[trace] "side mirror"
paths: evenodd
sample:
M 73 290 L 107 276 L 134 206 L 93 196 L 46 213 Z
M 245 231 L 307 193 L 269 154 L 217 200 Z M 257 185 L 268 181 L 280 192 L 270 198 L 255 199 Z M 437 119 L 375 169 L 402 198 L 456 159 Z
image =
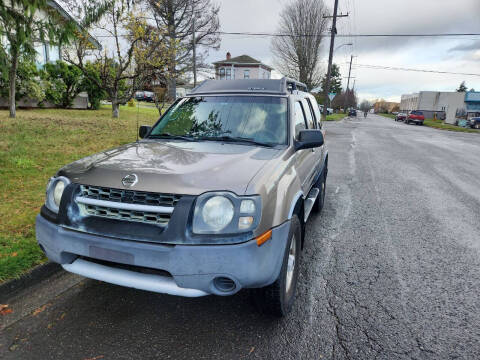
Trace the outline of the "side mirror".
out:
M 149 132 L 151 130 L 151 126 L 142 125 L 139 129 L 139 137 L 143 139 Z
M 298 138 L 295 142 L 295 150 L 308 149 L 322 146 L 324 143 L 324 139 L 323 132 L 318 129 L 309 129 L 305 130 L 301 130 L 299 133 Z

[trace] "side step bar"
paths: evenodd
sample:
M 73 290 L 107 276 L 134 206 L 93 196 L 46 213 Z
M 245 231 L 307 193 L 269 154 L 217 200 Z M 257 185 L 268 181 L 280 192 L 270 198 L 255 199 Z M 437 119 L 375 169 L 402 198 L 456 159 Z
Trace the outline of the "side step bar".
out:
M 307 221 L 312 209 L 315 202 L 320 192 L 320 189 L 313 187 L 310 191 L 307 197 L 304 202 L 304 222 L 306 222 Z
M 204 296 L 209 294 L 201 290 L 179 287 L 172 278 L 158 275 L 140 273 L 132 271 L 110 267 L 81 259 L 77 259 L 71 264 L 62 264 L 62 267 L 67 271 L 90 278 L 118 285 L 137 289 L 186 297 L 197 297 Z

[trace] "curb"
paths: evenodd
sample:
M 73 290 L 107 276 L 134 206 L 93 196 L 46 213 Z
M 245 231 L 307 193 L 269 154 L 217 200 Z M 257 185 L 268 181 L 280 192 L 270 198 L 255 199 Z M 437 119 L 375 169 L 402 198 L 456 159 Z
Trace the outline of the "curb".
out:
M 62 268 L 61 265 L 51 262 L 46 262 L 48 263 L 41 264 L 33 268 L 28 272 L 22 275 L 18 278 L 13 279 L 6 282 L 0 285 L 0 303 L 4 303 L 14 295 L 20 291 L 37 283 L 53 275 L 63 269 Z

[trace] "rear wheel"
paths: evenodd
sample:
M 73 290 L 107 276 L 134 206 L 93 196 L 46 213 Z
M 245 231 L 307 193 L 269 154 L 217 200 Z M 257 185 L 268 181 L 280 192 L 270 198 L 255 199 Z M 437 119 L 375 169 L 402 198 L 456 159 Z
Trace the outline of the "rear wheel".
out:
M 275 316 L 282 317 L 287 315 L 290 311 L 293 305 L 295 297 L 300 262 L 301 240 L 302 232 L 300 222 L 297 215 L 295 213 L 292 217 L 289 235 L 281 269 L 279 276 L 274 283 L 266 287 L 255 290 L 255 300 L 261 311 Z

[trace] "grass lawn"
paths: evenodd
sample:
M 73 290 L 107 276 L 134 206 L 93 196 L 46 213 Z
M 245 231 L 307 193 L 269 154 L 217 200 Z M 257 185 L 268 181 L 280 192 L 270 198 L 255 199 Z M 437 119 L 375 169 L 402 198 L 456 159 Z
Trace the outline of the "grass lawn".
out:
M 378 115 L 389 118 L 394 119 L 395 119 L 395 115 L 391 114 L 378 113 L 377 115 Z
M 443 130 L 461 132 L 480 133 L 480 130 L 478 130 L 470 128 L 465 128 L 450 124 L 445 124 L 442 120 L 426 119 L 425 118 L 424 125 L 427 126 Z
M 327 115 L 326 120 L 327 121 L 338 121 L 346 117 L 346 114 L 340 113 L 334 113 L 336 114 Z
M 83 110 L 43 109 L 17 110 L 17 119 L 9 119 L 7 110 L 0 110 L 0 165 L 2 181 L 0 183 L 0 282 L 18 276 L 33 266 L 46 261 L 36 242 L 34 225 L 36 216 L 44 202 L 46 184 L 48 180 L 62 166 L 90 154 L 136 140 L 136 128 L 137 108 L 121 106 L 119 119 L 112 119 L 110 106 L 104 106 L 98 111 Z M 154 108 L 139 107 L 139 124 L 152 125 L 158 117 L 158 111 Z

